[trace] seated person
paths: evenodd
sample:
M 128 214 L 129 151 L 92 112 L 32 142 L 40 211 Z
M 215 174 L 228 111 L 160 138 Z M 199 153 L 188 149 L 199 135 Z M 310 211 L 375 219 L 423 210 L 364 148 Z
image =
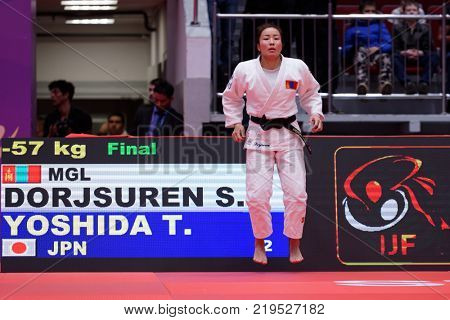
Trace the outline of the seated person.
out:
M 121 113 L 113 113 L 108 116 L 106 124 L 106 135 L 123 136 L 127 136 L 128 134 L 126 130 L 125 129 L 125 119 L 123 114 Z
M 169 82 L 160 79 L 154 88 L 152 96 L 153 103 L 146 107 L 138 108 L 135 118 L 136 120 L 136 130 L 135 135 L 144 136 L 146 135 L 151 136 L 178 136 L 183 135 L 183 116 L 174 110 L 171 106 L 173 100 L 174 90 L 173 86 Z
M 418 92 L 421 94 L 427 94 L 431 75 L 436 69 L 438 62 L 438 58 L 436 53 L 432 52 L 432 42 L 430 30 L 427 24 L 419 24 L 416 19 L 408 19 L 394 26 L 393 34 L 394 42 L 394 73 L 399 82 L 404 86 L 406 94 L 414 94 Z M 418 84 L 409 77 L 406 72 L 406 65 L 413 64 L 421 68 Z M 405 1 L 403 10 L 406 15 L 417 15 L 419 12 L 419 5 L 413 1 Z
M 64 137 L 71 133 L 90 133 L 92 129 L 92 119 L 88 114 L 72 106 L 72 100 L 75 89 L 73 84 L 64 80 L 58 80 L 50 83 L 48 87 L 51 93 L 51 97 L 52 103 L 56 110 L 49 114 L 45 119 L 43 137 Z
M 404 6 L 407 1 L 403 0 L 399 2 L 401 3 L 400 4 L 399 7 L 395 8 L 391 13 L 392 14 L 398 15 L 405 14 Z M 391 19 L 387 20 L 391 23 L 395 24 L 393 25 L 400 24 L 405 21 L 402 19 Z M 421 15 L 425 15 L 425 13 L 420 3 L 416 3 L 419 5 L 418 13 L 416 14 Z M 417 22 L 421 24 L 425 24 L 428 22 L 424 19 L 421 19 Z
M 369 66 L 379 64 L 379 74 L 378 78 L 379 86 L 379 92 L 383 94 L 392 94 L 391 73 L 391 61 L 389 53 L 392 47 L 391 42 L 391 36 L 385 25 L 382 21 L 371 19 L 365 19 L 363 20 L 355 20 L 353 24 L 346 30 L 344 48 L 345 54 L 349 56 L 354 56 L 355 71 L 357 80 L 357 94 L 362 95 L 367 93 L 369 88 L 368 77 Z M 374 0 L 362 0 L 358 8 L 362 14 L 376 14 L 376 5 Z
M 125 118 L 123 114 L 121 113 L 113 113 L 108 116 L 106 121 L 101 125 L 97 133 L 97 135 L 105 136 L 106 135 L 121 135 L 126 136 L 129 134 L 128 133 L 125 129 Z

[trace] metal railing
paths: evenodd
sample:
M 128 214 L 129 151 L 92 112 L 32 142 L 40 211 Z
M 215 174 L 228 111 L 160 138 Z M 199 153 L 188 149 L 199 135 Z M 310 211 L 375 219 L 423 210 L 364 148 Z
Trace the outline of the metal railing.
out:
M 199 25 L 198 16 L 198 0 L 194 0 L 193 3 L 193 20 L 191 21 L 191 25 Z
M 221 96 L 220 90 L 225 88 L 218 88 L 218 60 L 222 58 L 221 55 L 226 51 L 228 55 L 227 64 L 224 72 L 223 65 L 221 71 L 221 76 L 226 73 L 229 77 L 237 62 L 243 61 L 243 34 L 246 30 L 233 38 L 230 22 L 228 25 L 229 36 L 226 44 L 220 42 L 220 49 L 219 46 L 218 23 L 223 20 L 251 21 L 253 25 L 253 41 L 255 21 L 261 19 L 278 22 L 287 20 L 291 29 L 293 21 L 298 21 L 302 24 L 306 21 L 310 20 L 314 21 L 313 33 L 316 33 L 316 22 L 327 20 L 327 47 L 328 51 L 327 60 L 328 66 L 327 81 L 322 87 L 326 87 L 326 91 L 320 93 L 323 98 L 327 98 L 328 106 L 328 112 L 332 114 L 333 108 L 333 99 L 379 99 L 382 94 L 371 94 L 360 96 L 354 93 L 333 93 L 333 81 L 336 77 L 336 74 L 333 78 L 333 41 L 335 41 L 333 33 L 333 23 L 342 20 L 349 21 L 353 20 L 370 19 L 380 20 L 395 19 L 403 20 L 410 19 L 416 19 L 437 20 L 441 21 L 442 40 L 440 44 L 441 64 L 440 86 L 441 92 L 434 93 L 430 93 L 426 95 L 421 95 L 421 99 L 441 99 L 441 112 L 445 115 L 447 102 L 446 85 L 446 22 L 450 17 L 449 15 L 441 14 L 419 15 L 367 14 L 352 14 L 348 15 L 338 14 L 332 14 L 332 7 L 329 3 L 329 14 L 228 14 L 214 13 L 213 18 L 213 89 L 217 97 Z M 382 95 L 383 99 L 397 99 L 411 98 L 411 95 L 399 94 L 393 94 L 391 95 Z M 240 54 L 234 54 L 233 42 L 241 41 L 239 46 Z M 292 29 L 288 31 L 290 37 L 289 45 L 292 53 Z M 213 111 L 217 112 L 217 99 L 213 99 Z M 314 74 L 317 68 L 315 64 L 311 66 Z M 430 26 L 430 33 L 434 30 Z M 445 6 L 441 9 L 445 12 Z M 304 32 L 304 26 L 300 29 Z M 316 38 L 313 44 L 316 45 Z M 301 47 L 304 48 L 304 42 Z M 338 77 L 343 74 L 337 74 Z M 216 12 L 215 6 L 213 11 Z M 236 39 L 240 37 L 240 41 Z M 226 50 L 223 48 L 225 44 Z

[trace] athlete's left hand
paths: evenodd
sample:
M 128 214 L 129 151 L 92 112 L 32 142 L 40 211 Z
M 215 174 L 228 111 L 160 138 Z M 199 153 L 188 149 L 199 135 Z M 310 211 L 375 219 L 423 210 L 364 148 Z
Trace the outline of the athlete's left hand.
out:
M 309 122 L 312 127 L 311 130 L 311 132 L 316 133 L 322 131 L 323 127 L 323 124 L 322 119 L 320 115 L 315 114 L 310 116 Z

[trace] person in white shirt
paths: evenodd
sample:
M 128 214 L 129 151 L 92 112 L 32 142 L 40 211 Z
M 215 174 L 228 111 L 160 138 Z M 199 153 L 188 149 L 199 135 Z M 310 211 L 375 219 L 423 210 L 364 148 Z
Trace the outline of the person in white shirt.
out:
M 284 195 L 283 199 L 285 208 L 284 233 L 290 240 L 290 254 L 289 259 L 291 263 L 300 263 L 303 259 L 300 249 L 300 241 L 302 237 L 306 211 L 306 178 L 303 149 L 304 143 L 299 137 L 300 129 L 296 119 L 298 111 L 295 99 L 298 92 L 301 106 L 310 115 L 311 132 L 320 132 L 323 127 L 322 101 L 318 92 L 320 87 L 303 61 L 282 56 L 282 31 L 277 25 L 265 24 L 257 27 L 257 48 L 260 54 L 259 58 L 239 63 L 223 94 L 223 105 L 227 128 L 234 128 L 232 136 L 237 143 L 245 140 L 244 147 L 246 151 L 246 200 L 249 210 L 255 242 L 254 262 L 267 265 L 267 258 L 263 240 L 272 234 L 270 199 L 272 194 L 272 183 L 275 163 L 276 163 Z M 247 132 L 242 124 L 244 103 L 243 97 L 246 93 L 247 111 L 251 119 Z

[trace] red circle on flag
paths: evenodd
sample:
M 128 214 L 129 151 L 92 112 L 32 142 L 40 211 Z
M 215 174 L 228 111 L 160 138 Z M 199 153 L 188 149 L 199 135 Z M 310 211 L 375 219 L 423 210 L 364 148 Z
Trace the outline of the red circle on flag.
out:
M 26 244 L 22 242 L 17 242 L 13 244 L 11 250 L 16 254 L 21 254 L 25 252 L 27 248 Z

